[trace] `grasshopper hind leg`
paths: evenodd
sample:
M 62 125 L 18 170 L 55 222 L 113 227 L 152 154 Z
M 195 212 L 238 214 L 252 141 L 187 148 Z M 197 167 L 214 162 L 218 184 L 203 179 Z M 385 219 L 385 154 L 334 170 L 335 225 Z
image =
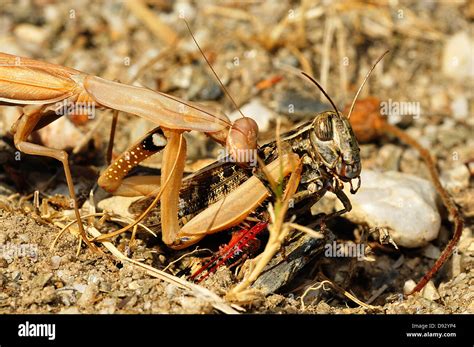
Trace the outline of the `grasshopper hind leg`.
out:
M 161 128 L 157 127 L 149 132 L 144 136 L 132 145 L 109 165 L 107 169 L 102 173 L 98 181 L 99 186 L 105 190 L 115 195 L 126 196 L 141 196 L 154 195 L 159 187 L 160 176 L 143 176 L 124 178 L 131 170 L 141 162 L 154 154 L 163 150 L 166 146 L 168 141 Z

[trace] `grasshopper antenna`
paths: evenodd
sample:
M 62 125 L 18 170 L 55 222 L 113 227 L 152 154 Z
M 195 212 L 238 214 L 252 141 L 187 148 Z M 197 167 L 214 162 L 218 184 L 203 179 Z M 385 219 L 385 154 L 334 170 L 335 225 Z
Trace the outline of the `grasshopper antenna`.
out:
M 302 71 L 301 74 L 308 78 L 308 79 L 316 85 L 329 101 L 338 115 L 340 116 L 340 114 L 337 108 L 332 100 L 329 96 L 325 91 L 321 85 L 312 77 L 306 73 Z
M 362 89 L 372 72 L 376 66 L 384 57 L 389 51 L 390 50 L 387 50 L 380 56 L 372 67 L 366 75 L 355 96 L 352 102 L 347 118 L 350 119 L 355 103 Z
M 243 118 L 247 118 L 246 117 L 242 112 L 240 108 L 235 101 L 227 89 L 224 85 L 207 58 L 204 53 L 194 36 L 186 19 L 184 17 L 183 19 L 192 38 L 209 67 L 227 96 L 242 116 Z

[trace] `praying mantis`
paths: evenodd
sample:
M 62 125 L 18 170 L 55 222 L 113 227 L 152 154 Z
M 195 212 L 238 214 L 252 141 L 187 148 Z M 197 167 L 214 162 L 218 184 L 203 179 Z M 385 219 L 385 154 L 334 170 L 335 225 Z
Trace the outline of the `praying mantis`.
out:
M 128 85 L 104 79 L 70 68 L 36 60 L 4 53 L 0 53 L 0 105 L 15 106 L 22 106 L 22 114 L 13 126 L 11 130 L 16 148 L 23 153 L 54 158 L 62 163 L 70 196 L 72 200 L 81 238 L 89 246 L 94 248 L 83 227 L 74 188 L 67 152 L 32 143 L 28 139 L 31 133 L 42 128 L 65 114 L 64 105 L 71 104 L 75 106 L 85 105 L 89 108 L 110 109 L 131 113 L 155 123 L 157 127 L 131 146 L 104 171 L 98 181 L 99 185 L 107 191 L 120 195 L 141 195 L 155 192 L 157 185 L 153 179 L 124 178 L 131 169 L 148 157 L 162 150 L 164 151 L 161 179 L 161 186 L 158 196 L 165 212 L 163 216 L 163 241 L 167 244 L 173 243 L 178 231 L 177 212 L 178 194 L 183 174 L 186 150 L 186 141 L 182 134 L 188 131 L 200 131 L 224 146 L 236 161 L 245 164 L 239 159 L 241 151 L 254 150 L 257 146 L 258 127 L 255 121 L 246 117 L 237 120 L 233 123 L 224 115 L 196 104 L 184 101 L 172 96 L 145 88 Z

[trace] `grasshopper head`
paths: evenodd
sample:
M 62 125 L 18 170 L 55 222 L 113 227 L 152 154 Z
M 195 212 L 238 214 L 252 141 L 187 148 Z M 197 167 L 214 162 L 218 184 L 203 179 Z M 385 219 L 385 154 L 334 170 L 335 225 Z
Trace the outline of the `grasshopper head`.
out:
M 361 171 L 360 150 L 356 139 L 348 119 L 331 110 L 317 115 L 312 124 L 312 130 L 310 133 L 310 139 L 312 146 L 319 157 L 329 170 L 337 175 L 343 182 L 349 182 L 353 179 L 359 177 Z

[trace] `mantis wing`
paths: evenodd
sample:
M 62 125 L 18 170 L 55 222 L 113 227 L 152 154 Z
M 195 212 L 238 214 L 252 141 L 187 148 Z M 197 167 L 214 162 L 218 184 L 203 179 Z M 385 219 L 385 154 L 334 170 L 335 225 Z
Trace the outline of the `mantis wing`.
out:
M 82 73 L 78 71 L 58 65 L 43 62 L 0 52 L 0 102 L 4 102 L 23 105 L 30 104 L 42 104 L 53 103 L 67 98 L 77 93 L 77 84 L 70 76 Z
M 144 88 L 119 83 L 92 76 L 87 76 L 81 81 L 76 81 L 82 83 L 86 91 L 100 104 L 108 107 L 140 116 L 158 125 L 169 129 L 184 130 L 194 130 L 204 132 L 215 132 L 220 131 L 230 126 L 230 121 L 225 115 L 206 110 L 202 107 L 159 92 Z

